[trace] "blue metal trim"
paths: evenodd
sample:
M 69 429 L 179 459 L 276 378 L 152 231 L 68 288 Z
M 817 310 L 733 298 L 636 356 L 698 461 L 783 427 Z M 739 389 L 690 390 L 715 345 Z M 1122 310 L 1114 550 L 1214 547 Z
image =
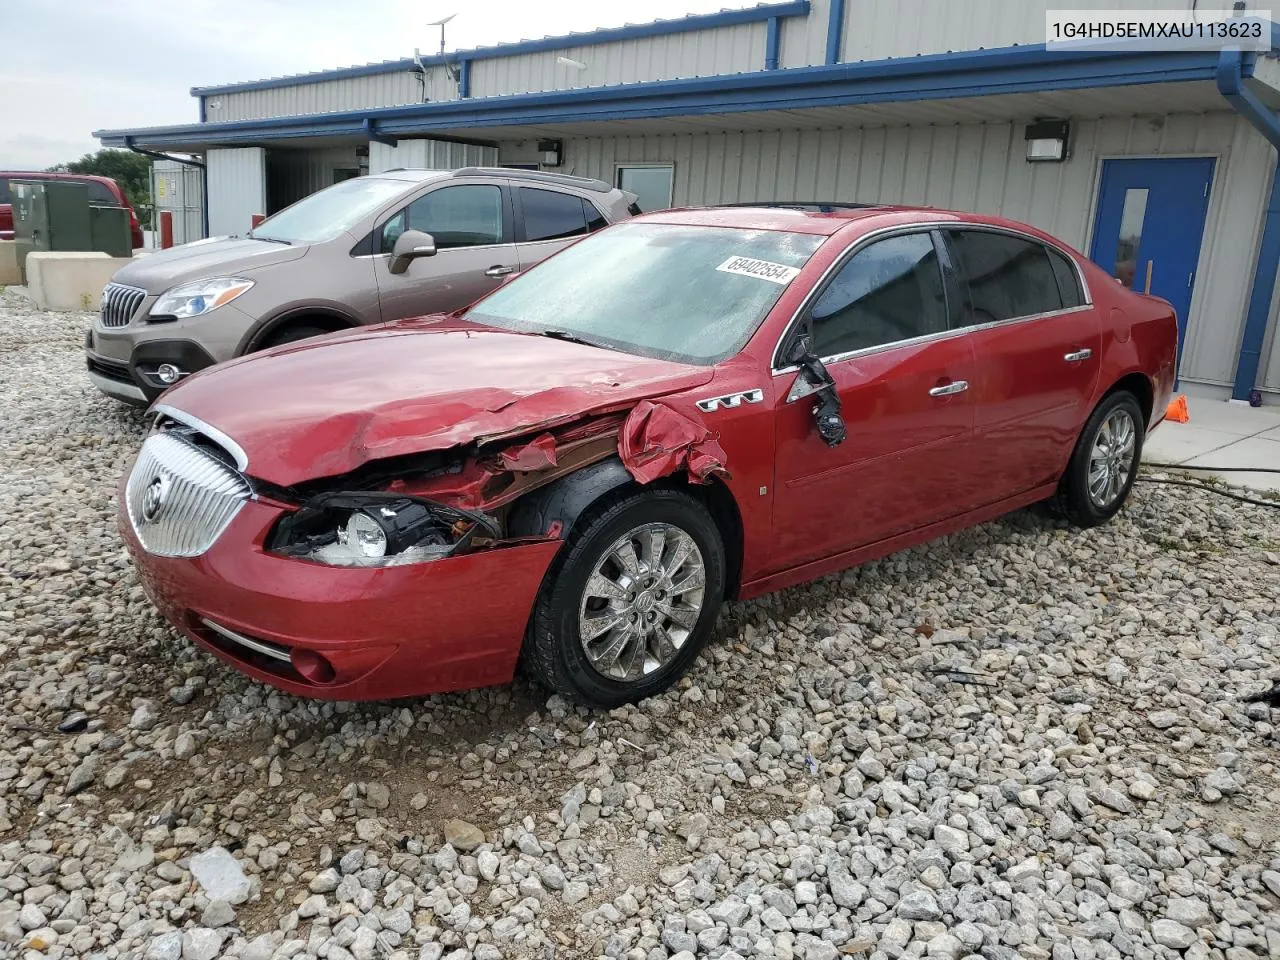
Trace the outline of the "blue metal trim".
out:
M 471 97 L 471 59 L 464 59 L 460 61 L 459 70 L 459 78 L 458 82 L 459 96 L 463 100 Z
M 376 142 L 394 146 L 398 143 L 397 138 L 380 133 L 376 126 L 375 121 L 371 118 L 366 118 L 363 122 L 362 127 L 362 131 L 367 139 L 372 142 Z
M 845 5 L 843 0 L 830 0 L 825 59 L 826 64 L 831 65 L 839 63 L 841 59 Z
M 780 19 L 776 16 L 771 18 L 767 21 L 764 70 L 778 70 L 779 62 Z
M 530 53 L 560 50 L 573 46 L 588 46 L 617 41 L 633 40 L 766 21 L 777 18 L 809 16 L 810 0 L 790 0 L 783 3 L 765 4 L 755 7 L 600 30 L 497 45 L 420 58 L 424 66 L 442 65 L 446 61 L 491 59 Z M 192 96 L 244 92 L 405 71 L 415 67 L 412 58 L 255 81 L 191 88 Z
M 1216 79 L 1217 54 L 1199 51 L 1137 51 L 1120 48 L 1085 51 L 1046 51 L 1042 44 L 678 80 L 660 81 L 368 109 L 327 114 L 95 132 L 105 146 L 119 145 L 127 134 L 149 143 L 194 145 L 292 137 L 362 135 L 365 118 L 376 120 L 381 134 L 428 135 L 433 131 L 526 124 L 713 114 L 855 104 L 903 102 L 1001 94 Z M 1246 56 L 1241 70 L 1252 76 L 1253 59 Z
M 1255 388 L 1280 260 L 1280 166 L 1273 174 L 1273 181 L 1265 213 L 1252 284 L 1241 340 L 1232 397 L 1238 400 L 1247 400 L 1251 391 Z M 1276 149 L 1280 159 L 1280 120 L 1243 83 L 1245 61 L 1239 50 L 1227 49 L 1220 54 L 1216 76 L 1218 90 L 1236 111 L 1246 118 Z

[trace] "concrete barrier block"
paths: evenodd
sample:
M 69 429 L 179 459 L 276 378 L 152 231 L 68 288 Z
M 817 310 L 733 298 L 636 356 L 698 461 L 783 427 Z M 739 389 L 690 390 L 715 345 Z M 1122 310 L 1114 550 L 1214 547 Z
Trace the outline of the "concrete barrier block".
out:
M 55 311 L 81 311 L 92 312 L 98 308 L 103 287 L 119 269 L 130 262 L 130 258 L 114 258 L 102 252 L 37 252 L 27 255 L 27 292 L 39 309 Z
M 0 286 L 20 285 L 22 280 L 17 261 L 15 241 L 10 240 L 0 240 Z

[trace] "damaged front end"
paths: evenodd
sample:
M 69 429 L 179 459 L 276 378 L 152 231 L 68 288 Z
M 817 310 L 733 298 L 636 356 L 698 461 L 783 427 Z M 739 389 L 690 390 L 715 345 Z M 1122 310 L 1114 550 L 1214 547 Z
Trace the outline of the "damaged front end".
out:
M 702 423 L 664 402 L 645 400 L 624 414 L 617 411 L 591 416 L 566 426 L 477 442 L 459 450 L 438 451 L 370 463 L 351 474 L 313 482 L 276 492 L 280 500 L 298 504 L 297 509 L 284 515 L 269 534 L 265 545 L 269 552 L 335 567 L 389 567 L 428 562 L 459 554 L 494 549 L 521 542 L 558 539 L 565 531 L 558 525 L 536 530 L 513 530 L 508 520 L 517 500 L 571 474 L 611 458 L 618 458 L 633 481 L 644 484 L 681 472 L 693 483 L 707 483 L 715 474 L 726 474 L 725 456 L 714 435 Z
M 268 551 L 332 566 L 353 567 L 389 567 L 437 560 L 468 549 L 479 538 L 493 538 L 499 532 L 493 520 L 481 514 L 453 508 L 446 505 L 389 492 L 324 493 L 307 500 L 298 511 L 285 515 L 273 530 L 266 544 Z

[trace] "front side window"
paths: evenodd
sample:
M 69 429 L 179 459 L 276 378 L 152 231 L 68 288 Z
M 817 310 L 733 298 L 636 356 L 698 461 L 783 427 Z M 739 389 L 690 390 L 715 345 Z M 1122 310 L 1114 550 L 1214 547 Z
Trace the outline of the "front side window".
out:
M 638 222 L 628 222 L 586 237 L 497 289 L 466 314 L 466 318 L 480 324 L 534 333 L 556 333 L 625 352 L 694 364 L 714 364 L 741 349 L 825 237 L 787 232 Z
M 623 190 L 637 195 L 636 205 L 644 212 L 651 212 L 672 207 L 673 187 L 673 167 L 669 165 L 619 165 L 616 169 L 616 186 Z
M 540 189 L 521 187 L 519 191 L 523 211 L 525 238 L 528 242 L 565 239 L 588 233 L 587 217 L 582 199 L 575 195 Z
M 393 216 L 383 225 L 381 251 L 390 254 L 398 237 L 407 229 L 417 230 L 432 235 L 438 249 L 442 249 L 498 244 L 503 242 L 502 194 L 499 186 L 472 184 L 439 188 L 417 199 Z
M 857 252 L 838 272 L 811 308 L 812 352 L 821 358 L 876 347 L 947 330 L 947 309 L 942 276 L 932 237 L 927 233 L 914 233 L 882 239 Z
M 1063 300 L 1046 246 L 1032 240 L 992 231 L 968 230 L 951 230 L 947 233 L 960 271 L 962 282 L 967 282 L 969 296 L 964 311 L 964 326 L 976 325 L 1053 312 L 1063 308 Z
M 12 201 L 11 193 L 8 178 L 0 178 L 0 203 L 11 203 Z

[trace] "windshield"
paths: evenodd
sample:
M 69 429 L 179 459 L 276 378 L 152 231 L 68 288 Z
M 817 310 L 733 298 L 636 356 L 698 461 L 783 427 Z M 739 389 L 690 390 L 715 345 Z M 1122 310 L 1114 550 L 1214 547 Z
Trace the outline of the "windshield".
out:
M 404 193 L 409 184 L 402 180 L 361 177 L 341 182 L 310 195 L 268 218 L 248 234 L 253 237 L 292 243 L 316 243 L 333 239 L 387 202 Z
M 784 232 L 650 223 L 621 224 L 578 242 L 492 293 L 465 315 L 474 322 L 526 332 L 558 334 L 646 356 L 704 365 L 718 362 L 742 348 L 805 262 L 821 244 L 825 237 Z

